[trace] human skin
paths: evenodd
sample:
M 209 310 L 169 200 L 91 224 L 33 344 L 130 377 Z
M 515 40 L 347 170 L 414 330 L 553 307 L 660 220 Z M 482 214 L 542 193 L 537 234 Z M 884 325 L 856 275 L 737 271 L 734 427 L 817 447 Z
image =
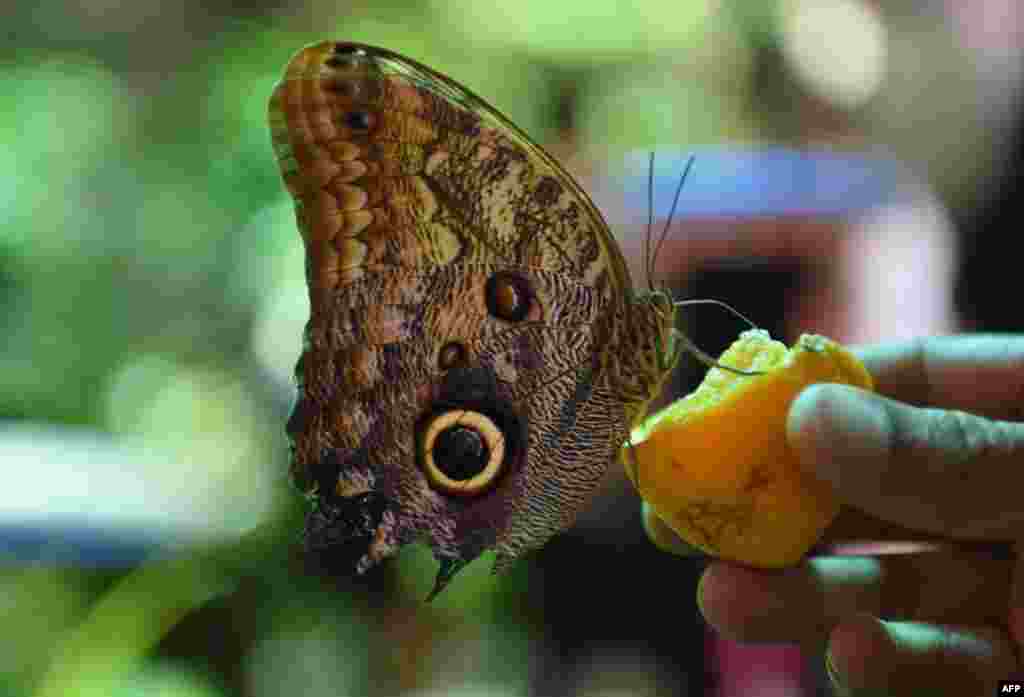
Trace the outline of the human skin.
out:
M 725 637 L 742 642 L 786 642 L 826 654 L 826 665 L 838 694 L 971 696 L 994 694 L 997 681 L 1022 676 L 1021 649 L 1024 638 L 1024 564 L 1019 553 L 1024 524 L 1024 336 L 965 335 L 866 347 L 855 350 L 875 379 L 877 394 L 842 385 L 815 385 L 805 389 L 793 403 L 787 420 L 787 437 L 804 469 L 831 484 L 844 504 L 883 520 L 953 541 L 921 553 L 868 556 L 818 556 L 783 570 L 761 570 L 721 561 L 711 561 L 698 586 L 698 603 L 707 622 Z M 648 531 L 664 549 L 676 545 L 647 509 L 645 515 Z M 967 541 L 1014 541 L 1009 554 L 995 555 Z

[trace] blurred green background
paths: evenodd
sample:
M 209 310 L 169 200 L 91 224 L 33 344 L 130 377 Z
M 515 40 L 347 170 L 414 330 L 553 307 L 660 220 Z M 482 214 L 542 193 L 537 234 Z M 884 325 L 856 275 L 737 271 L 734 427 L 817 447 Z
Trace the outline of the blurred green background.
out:
M 0 445 L 8 492 L 0 497 L 0 618 L 0 695 L 517 695 L 704 695 L 715 681 L 705 673 L 704 631 L 692 599 L 700 561 L 667 558 L 645 544 L 634 500 L 617 479 L 597 514 L 503 579 L 493 579 L 484 561 L 470 567 L 434 605 L 421 605 L 435 568 L 428 552 L 413 548 L 362 584 L 330 584 L 289 572 L 286 553 L 296 534 L 283 428 L 294 390 L 291 379 L 307 311 L 301 244 L 271 150 L 265 118 L 267 97 L 289 57 L 305 44 L 328 38 L 383 45 L 449 74 L 498 106 L 583 178 L 617 173 L 633 149 L 781 146 L 883 152 L 915 169 L 953 220 L 970 220 L 1018 163 L 1006 154 L 1015 128 L 1020 37 L 999 32 L 1006 3 L 931 3 L 927 12 L 908 2 L 692 0 L 482 3 L 465 0 L 366 2 L 282 0 L 240 6 L 216 0 L 45 1 L 0 7 L 6 39 L 0 51 Z M 138 547 L 118 562 L 93 552 L 67 553 L 90 528 L 105 529 L 113 548 Z M 272 534 L 240 555 L 223 552 L 238 533 L 280 519 Z M 43 543 L 18 547 L 38 529 Z M 172 544 L 199 539 L 205 551 Z

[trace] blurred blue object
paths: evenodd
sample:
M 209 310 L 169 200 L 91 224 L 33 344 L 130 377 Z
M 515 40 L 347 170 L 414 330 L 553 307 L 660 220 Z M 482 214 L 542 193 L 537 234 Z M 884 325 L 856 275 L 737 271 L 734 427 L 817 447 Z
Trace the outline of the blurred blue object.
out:
M 879 155 L 828 150 L 806 151 L 779 147 L 747 150 L 708 148 L 691 151 L 659 149 L 656 153 L 654 185 L 655 217 L 661 218 L 667 215 L 680 177 L 691 154 L 696 159 L 684 185 L 676 215 L 677 219 L 711 217 L 747 218 L 797 216 L 833 217 L 846 215 L 897 201 L 897 197 L 908 195 L 908 184 L 914 180 L 898 161 Z M 613 201 L 616 188 L 625 193 L 625 211 L 647 211 L 648 202 L 648 152 L 637 151 L 627 157 L 623 175 L 612 175 L 598 185 Z
M 40 524 L 20 524 L 0 520 L 0 565 L 66 565 L 90 568 L 130 568 L 145 560 L 170 555 L 169 547 L 181 544 L 166 530 L 138 528 L 132 530 L 100 526 L 96 521 L 67 519 Z
M 50 426 L 13 423 L 0 424 L 0 459 L 4 462 L 5 482 L 0 491 L 0 565 L 52 564 L 90 567 L 131 566 L 143 560 L 172 555 L 188 545 L 222 538 L 227 531 L 187 495 L 187 486 L 167 486 L 169 481 L 182 470 L 179 464 L 99 433 Z

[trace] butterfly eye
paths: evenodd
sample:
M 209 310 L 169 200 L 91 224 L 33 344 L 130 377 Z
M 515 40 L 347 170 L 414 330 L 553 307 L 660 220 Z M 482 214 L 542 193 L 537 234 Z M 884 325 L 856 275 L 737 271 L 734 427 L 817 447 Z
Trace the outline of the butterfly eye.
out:
M 360 47 L 348 44 L 337 44 L 334 49 L 333 53 L 325 59 L 324 63 L 329 67 L 351 69 L 355 67 L 367 54 L 365 50 Z
M 466 348 L 461 342 L 453 341 L 445 344 L 441 349 L 438 356 L 438 363 L 439 367 L 442 371 L 446 371 L 466 361 Z
M 519 322 L 526 318 L 531 308 L 533 297 L 529 280 L 518 274 L 507 272 L 500 272 L 491 276 L 488 280 L 485 287 L 485 295 L 487 307 L 490 314 L 497 318 L 512 322 Z
M 334 48 L 334 54 L 342 56 L 366 56 L 366 51 L 361 47 L 356 45 L 343 43 L 337 43 Z
M 421 437 L 420 453 L 425 472 L 431 485 L 444 493 L 460 496 L 473 496 L 483 492 L 494 482 L 502 470 L 505 458 L 505 439 L 503 433 L 492 419 L 478 412 L 459 409 L 441 413 L 426 424 Z

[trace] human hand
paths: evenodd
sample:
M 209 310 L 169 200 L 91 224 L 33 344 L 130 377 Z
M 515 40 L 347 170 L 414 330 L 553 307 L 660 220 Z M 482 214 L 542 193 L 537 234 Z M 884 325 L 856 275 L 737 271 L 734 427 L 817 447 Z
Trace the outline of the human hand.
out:
M 944 544 L 927 552 L 904 555 L 811 558 L 793 569 L 762 570 L 716 560 L 707 567 L 698 589 L 698 603 L 708 623 L 728 638 L 748 642 L 793 642 L 817 651 L 827 646 L 826 664 L 839 694 L 971 696 L 994 694 L 997 681 L 1021 676 L 1024 639 L 1024 566 L 1019 553 L 1024 535 L 1024 422 L 1024 336 L 974 336 L 931 339 L 907 344 L 875 346 L 857 352 L 876 380 L 877 394 L 839 385 L 816 385 L 804 390 L 791 407 L 787 427 L 789 441 L 804 468 L 831 484 L 844 504 L 882 520 L 953 540 L 1013 540 L 1015 553 L 1000 557 L 966 545 Z M 686 549 L 644 508 L 649 535 L 664 548 Z

